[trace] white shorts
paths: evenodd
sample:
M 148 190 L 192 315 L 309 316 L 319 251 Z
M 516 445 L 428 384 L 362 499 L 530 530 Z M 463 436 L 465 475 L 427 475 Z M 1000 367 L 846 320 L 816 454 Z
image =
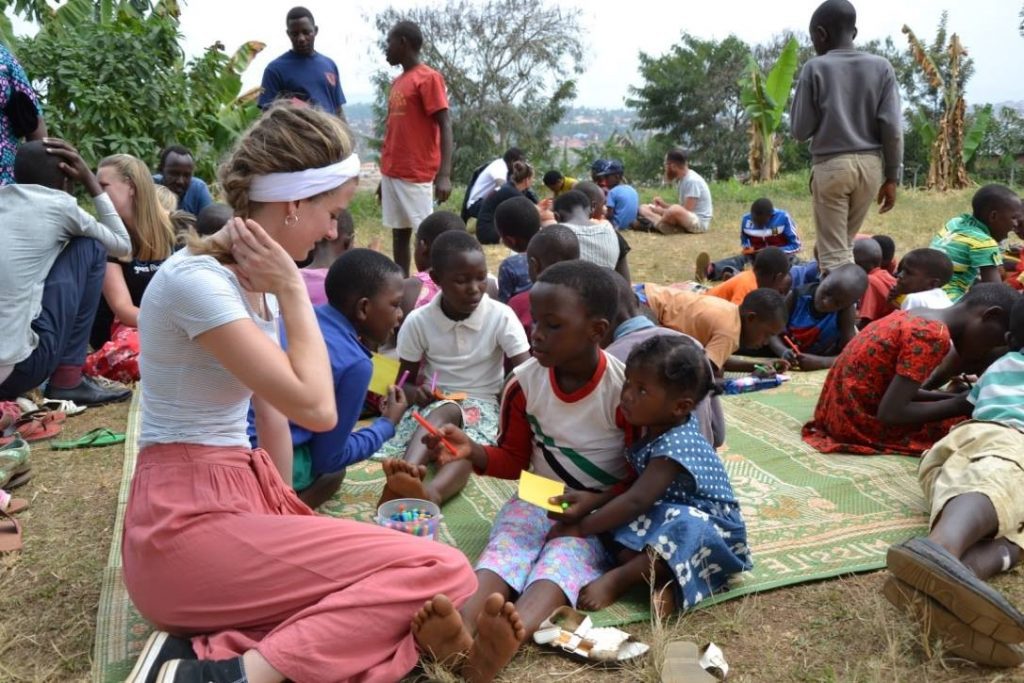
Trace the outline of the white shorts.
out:
M 433 212 L 433 183 L 415 183 L 382 175 L 381 184 L 382 222 L 385 227 L 393 229 L 417 229 L 420 223 Z

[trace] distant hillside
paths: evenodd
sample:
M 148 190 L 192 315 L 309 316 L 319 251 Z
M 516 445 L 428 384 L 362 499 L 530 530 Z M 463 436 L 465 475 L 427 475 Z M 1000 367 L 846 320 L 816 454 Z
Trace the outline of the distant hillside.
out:
M 584 146 L 591 142 L 599 142 L 605 140 L 614 132 L 625 132 L 632 127 L 636 119 L 635 111 L 624 109 L 605 109 L 580 107 L 570 109 L 552 132 L 553 142 L 558 146 Z M 374 136 L 373 106 L 369 103 L 354 103 L 345 105 L 345 113 L 351 127 L 360 139 L 357 143 L 357 152 L 364 156 L 368 148 L 366 141 Z

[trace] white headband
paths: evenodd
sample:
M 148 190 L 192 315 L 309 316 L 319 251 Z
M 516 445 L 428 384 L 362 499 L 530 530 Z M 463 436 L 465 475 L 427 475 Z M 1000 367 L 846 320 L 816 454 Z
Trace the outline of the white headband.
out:
M 358 178 L 361 165 L 357 154 L 352 154 L 342 161 L 328 166 L 295 172 L 275 173 L 253 177 L 249 191 L 249 200 L 259 202 L 297 201 L 308 198 L 333 189 L 354 178 Z

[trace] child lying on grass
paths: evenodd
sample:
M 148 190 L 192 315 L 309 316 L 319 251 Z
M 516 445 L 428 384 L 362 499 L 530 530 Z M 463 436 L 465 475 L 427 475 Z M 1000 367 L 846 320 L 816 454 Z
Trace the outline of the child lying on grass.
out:
M 784 330 L 786 316 L 785 299 L 776 290 L 764 288 L 755 290 L 747 295 L 740 307 L 719 298 L 649 283 L 633 286 L 642 307 L 648 307 L 660 325 L 692 337 L 703 345 L 708 358 L 713 364 L 716 377 L 721 378 L 725 371 L 754 372 L 756 363 L 732 357 L 739 349 L 759 349 L 765 346 L 771 338 Z
M 826 275 L 821 283 L 806 285 L 791 292 L 787 299 L 788 317 L 786 336 L 797 346 L 794 350 L 779 334 L 768 342 L 775 354 L 804 370 L 817 370 L 831 367 L 839 353 L 843 350 L 856 333 L 856 303 L 863 295 L 867 287 L 867 274 L 855 264 L 842 264 Z
M 790 257 L 780 249 L 775 247 L 766 247 L 757 253 L 753 260 L 752 270 L 745 270 L 708 290 L 706 294 L 730 301 L 739 306 L 748 294 L 758 288 L 767 288 L 774 289 L 784 296 L 789 293 L 792 281 L 790 273 Z
M 918 476 L 931 508 L 931 531 L 927 537 L 912 539 L 889 549 L 888 565 L 892 575 L 883 589 L 890 602 L 919 616 L 930 636 L 940 636 L 946 648 L 956 655 L 985 665 L 1015 667 L 1024 662 L 1024 616 L 984 580 L 1019 564 L 1024 543 L 1024 498 L 1019 494 L 1024 487 L 1024 329 L 1024 300 L 1017 300 L 1012 310 L 1008 337 L 1011 351 L 998 360 L 983 374 L 966 399 L 974 406 L 971 420 L 956 427 L 924 455 Z

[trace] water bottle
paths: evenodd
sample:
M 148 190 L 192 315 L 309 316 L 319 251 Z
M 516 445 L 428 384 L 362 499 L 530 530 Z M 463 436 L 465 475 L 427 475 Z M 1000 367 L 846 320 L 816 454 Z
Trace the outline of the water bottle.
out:
M 783 381 L 778 375 L 772 377 L 762 378 L 751 376 L 725 380 L 723 384 L 723 390 L 726 395 L 732 395 L 768 389 L 780 386 Z

